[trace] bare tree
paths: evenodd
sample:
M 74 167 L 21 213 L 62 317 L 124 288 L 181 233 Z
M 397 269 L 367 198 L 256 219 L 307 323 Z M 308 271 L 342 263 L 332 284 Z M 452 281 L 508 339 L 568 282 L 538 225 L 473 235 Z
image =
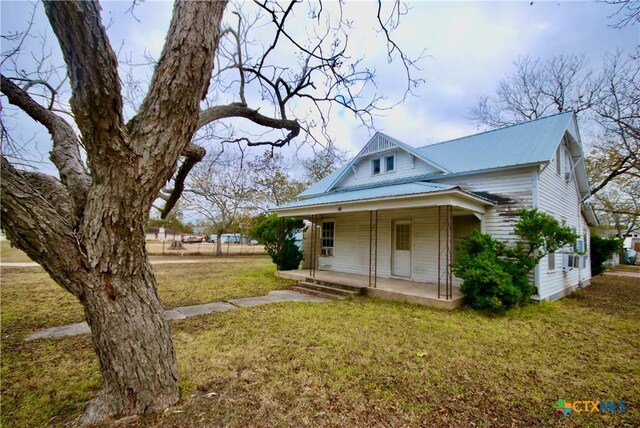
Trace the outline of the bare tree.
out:
M 606 188 L 595 196 L 596 201 L 594 207 L 599 216 L 601 223 L 613 226 L 616 231 L 616 235 L 620 238 L 624 238 L 640 224 L 640 180 L 632 179 L 628 177 L 618 177 L 619 182 L 617 186 L 611 186 Z
M 471 118 L 480 124 L 492 127 L 501 127 L 555 113 L 572 110 L 578 113 L 590 109 L 594 102 L 599 96 L 601 83 L 589 66 L 588 62 L 584 56 L 572 55 L 558 55 L 547 60 L 522 58 L 514 62 L 515 72 L 501 80 L 496 89 L 495 96 L 482 96 L 477 105 L 471 109 Z
M 243 168 L 242 155 L 226 151 L 220 155 L 213 156 L 209 155 L 193 169 L 184 198 L 186 209 L 197 216 L 206 227 L 217 235 L 216 244 L 216 255 L 222 256 L 222 234 L 228 232 L 230 227 L 249 211 L 253 208 L 252 202 L 257 192 L 250 181 L 248 169 Z
M 178 400 L 176 360 L 168 324 L 158 297 L 155 279 L 145 250 L 144 229 L 152 205 L 169 181 L 173 187 L 162 194 L 166 203 L 162 208 L 165 217 L 179 198 L 189 171 L 205 154 L 205 150 L 194 143 L 194 134 L 208 124 L 233 118 L 281 132 L 279 138 L 235 138 L 253 145 L 285 146 L 306 129 L 303 121 L 294 119 L 295 100 L 308 100 L 313 106 L 339 104 L 367 122 L 375 109 L 384 108 L 382 97 L 362 89 L 373 82 L 374 74 L 347 54 L 348 34 L 340 17 L 329 16 L 319 4 L 309 6 L 308 15 L 322 27 L 330 17 L 334 23 L 315 36 L 300 43 L 286 25 L 299 7 L 297 1 L 284 4 L 265 0 L 254 2 L 273 29 L 273 38 L 258 56 L 243 55 L 251 23 L 240 18 L 234 27 L 221 24 L 227 1 L 176 1 L 164 46 L 145 94 L 131 119 L 127 122 L 117 58 L 101 22 L 101 7 L 97 1 L 44 1 L 45 12 L 62 52 L 71 93 L 69 116 L 35 95 L 34 88 L 43 87 L 55 94 L 58 83 L 37 84 L 18 75 L 1 75 L 1 91 L 8 101 L 49 130 L 53 144 L 50 157 L 60 179 L 42 173 L 21 171 L 3 153 L 1 169 L 2 228 L 13 243 L 41 265 L 58 284 L 78 298 L 84 309 L 103 378 L 103 389 L 87 408 L 81 422 L 94 423 L 112 417 L 163 410 Z M 386 32 L 390 56 L 396 56 L 406 71 L 408 91 L 415 82 L 411 73 L 415 64 L 401 52 Z M 392 3 L 392 21 L 382 18 L 380 5 L 377 18 L 383 26 L 393 27 L 404 11 L 398 3 Z M 298 71 L 278 66 L 278 61 L 294 50 L 298 52 Z M 222 73 L 235 73 L 236 77 L 224 80 Z M 257 85 L 257 90 L 248 91 L 248 84 Z
M 636 0 L 597 0 L 615 7 L 617 10 L 608 17 L 616 21 L 612 26 L 620 29 L 630 25 L 632 25 L 640 23 L 640 1 Z
M 339 167 L 345 164 L 348 160 L 348 153 L 345 151 L 340 149 L 333 144 L 329 144 L 319 151 L 311 158 L 302 160 L 301 164 L 304 170 L 305 178 L 308 184 L 311 184 L 319 181 Z
M 588 143 L 592 148 L 588 162 L 592 195 L 596 194 L 608 185 L 613 185 L 617 176 L 639 176 L 640 126 L 639 102 L 640 98 L 640 69 L 638 61 L 621 53 L 605 56 L 601 72 L 592 71 L 584 57 L 574 55 L 554 57 L 546 61 L 524 59 L 516 61 L 514 74 L 501 81 L 494 96 L 483 96 L 472 110 L 471 118 L 480 124 L 492 127 L 504 126 L 554 113 L 573 110 L 577 115 L 585 135 L 590 135 Z
M 293 166 L 282 154 L 267 150 L 254 159 L 247 162 L 248 171 L 250 171 L 251 184 L 255 191 L 255 197 L 253 201 L 254 208 L 266 214 L 270 208 L 271 209 L 290 201 L 294 199 L 298 194 L 304 190 L 305 184 L 296 179 L 292 175 Z

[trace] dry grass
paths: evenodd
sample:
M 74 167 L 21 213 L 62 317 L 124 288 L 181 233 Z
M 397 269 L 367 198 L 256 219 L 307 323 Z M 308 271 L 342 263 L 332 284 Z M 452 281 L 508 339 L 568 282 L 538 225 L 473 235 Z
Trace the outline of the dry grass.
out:
M 445 311 L 369 299 L 316 304 L 286 303 L 213 314 L 172 323 L 173 333 L 180 368 L 182 401 L 167 412 L 130 421 L 126 426 L 191 427 L 232 426 L 336 426 L 492 426 L 640 426 L 640 382 L 640 285 L 636 279 L 617 277 L 599 277 L 586 290 L 559 302 L 528 306 L 501 317 L 488 317 L 469 310 Z M 81 414 L 83 403 L 99 391 L 100 377 L 88 336 L 25 343 L 19 340 L 23 332 L 50 317 L 59 321 L 64 315 L 59 312 L 73 311 L 73 302 L 60 300 L 63 294 L 47 293 L 46 279 L 24 270 L 9 278 L 4 270 L 2 293 L 2 426 L 63 426 Z M 251 280 L 258 286 L 273 272 L 266 261 L 256 260 L 252 270 L 260 273 L 245 273 L 245 279 L 230 281 L 244 265 L 228 262 L 215 265 L 215 274 L 197 270 L 192 279 L 186 274 L 201 266 L 157 265 L 162 300 L 177 305 L 200 296 L 231 295 Z M 555 413 L 552 406 L 559 400 L 626 400 L 630 409 L 624 414 L 570 414 L 567 418 Z M 13 307 L 7 308 L 5 290 L 12 290 Z M 216 290 L 205 290 L 208 283 L 220 283 Z M 43 295 L 36 305 L 29 301 L 37 294 Z M 175 295 L 168 297 L 173 283 Z M 18 294 L 17 288 L 31 289 Z
M 16 248 L 12 247 L 10 241 L 4 240 L 0 242 L 0 261 L 5 262 L 31 262 L 31 260 L 25 253 L 20 250 Z

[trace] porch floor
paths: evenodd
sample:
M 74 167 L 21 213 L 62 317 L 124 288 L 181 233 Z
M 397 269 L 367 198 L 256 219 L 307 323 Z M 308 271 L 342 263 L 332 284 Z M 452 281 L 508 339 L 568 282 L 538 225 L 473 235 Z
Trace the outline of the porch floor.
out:
M 452 299 L 438 298 L 438 287 L 437 283 L 417 282 L 408 280 L 392 278 L 377 278 L 377 287 L 368 287 L 369 281 L 368 275 L 362 275 L 330 271 L 316 270 L 315 279 L 329 283 L 344 284 L 364 289 L 363 294 L 373 297 L 447 309 L 454 309 L 462 305 L 463 297 L 458 288 L 454 286 Z M 310 269 L 282 271 L 275 272 L 277 276 L 304 282 L 306 278 L 311 278 Z

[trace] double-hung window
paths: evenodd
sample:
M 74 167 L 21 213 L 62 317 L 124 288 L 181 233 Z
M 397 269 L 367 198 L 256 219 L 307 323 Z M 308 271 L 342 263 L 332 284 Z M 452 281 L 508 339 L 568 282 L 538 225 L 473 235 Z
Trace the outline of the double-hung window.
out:
M 380 174 L 381 170 L 381 159 L 377 158 L 372 160 L 372 173 L 373 175 Z
M 386 172 L 389 172 L 394 171 L 395 167 L 395 156 L 391 155 L 392 156 L 386 156 L 385 159 L 385 168 Z
M 395 154 L 384 156 L 383 157 L 375 158 L 371 160 L 371 174 L 374 175 L 378 175 L 378 174 L 394 172 L 395 170 Z
M 334 252 L 335 226 L 334 221 L 322 222 L 321 256 L 333 256 Z

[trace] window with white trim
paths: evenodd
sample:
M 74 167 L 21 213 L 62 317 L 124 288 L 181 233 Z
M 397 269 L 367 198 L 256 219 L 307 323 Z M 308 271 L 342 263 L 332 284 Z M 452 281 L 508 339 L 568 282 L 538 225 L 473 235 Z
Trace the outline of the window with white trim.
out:
M 391 172 L 395 170 L 395 155 L 385 156 L 385 171 L 387 172 Z
M 548 271 L 554 271 L 556 268 L 556 256 L 555 252 L 552 252 L 547 255 Z
M 372 174 L 375 175 L 380 173 L 381 171 L 381 159 L 379 158 L 377 158 L 372 160 Z
M 333 256 L 334 254 L 335 225 L 334 221 L 322 222 L 321 248 L 321 256 Z

